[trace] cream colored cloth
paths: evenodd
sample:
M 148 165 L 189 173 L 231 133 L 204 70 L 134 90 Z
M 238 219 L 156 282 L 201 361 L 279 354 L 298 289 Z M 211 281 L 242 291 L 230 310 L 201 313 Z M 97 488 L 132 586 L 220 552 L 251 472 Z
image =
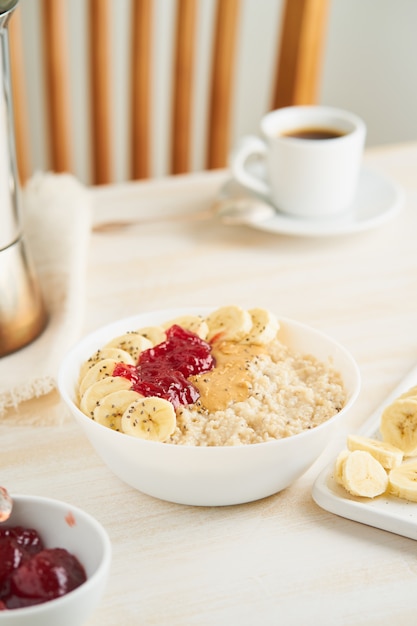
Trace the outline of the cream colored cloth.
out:
M 35 341 L 13 354 L 0 358 L 0 416 L 5 415 L 9 409 L 18 407 L 21 402 L 44 395 L 55 389 L 58 369 L 64 354 L 80 336 L 84 314 L 86 266 L 91 226 L 91 206 L 90 191 L 69 174 L 39 173 L 29 180 L 22 193 L 23 217 L 26 241 L 40 282 L 49 316 L 47 327 Z

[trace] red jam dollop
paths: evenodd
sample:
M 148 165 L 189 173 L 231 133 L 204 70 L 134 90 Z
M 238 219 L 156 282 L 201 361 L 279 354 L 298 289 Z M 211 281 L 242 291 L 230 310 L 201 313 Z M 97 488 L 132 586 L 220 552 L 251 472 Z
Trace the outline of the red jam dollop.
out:
M 27 607 L 43 603 L 66 594 L 81 585 L 87 578 L 83 567 L 76 557 L 63 548 L 46 549 L 37 531 L 19 526 L 8 528 L 0 528 L 0 610 L 4 610 Z
M 198 389 L 187 378 L 212 369 L 215 365 L 215 360 L 211 352 L 211 346 L 197 335 L 177 325 L 173 325 L 166 332 L 166 341 L 144 351 L 140 355 L 136 366 L 120 363 L 115 366 L 112 376 L 123 376 L 132 382 L 132 389 L 146 397 L 154 396 L 163 398 L 171 402 L 175 409 L 180 405 L 196 403 L 200 395 Z

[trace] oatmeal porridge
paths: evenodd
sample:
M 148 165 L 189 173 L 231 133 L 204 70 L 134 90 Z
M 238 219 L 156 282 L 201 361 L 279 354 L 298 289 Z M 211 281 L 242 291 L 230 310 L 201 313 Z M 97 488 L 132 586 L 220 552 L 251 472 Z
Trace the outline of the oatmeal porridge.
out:
M 320 361 L 311 355 L 293 352 L 279 338 L 279 322 L 270 312 L 263 309 L 244 310 L 235 305 L 218 309 L 206 318 L 190 316 L 168 321 L 162 326 L 130 331 L 108 343 L 82 365 L 79 386 L 79 406 L 86 415 L 102 424 L 130 435 L 179 445 L 202 446 L 231 446 L 256 443 L 287 437 L 318 426 L 339 412 L 346 402 L 346 394 L 340 374 L 329 363 Z

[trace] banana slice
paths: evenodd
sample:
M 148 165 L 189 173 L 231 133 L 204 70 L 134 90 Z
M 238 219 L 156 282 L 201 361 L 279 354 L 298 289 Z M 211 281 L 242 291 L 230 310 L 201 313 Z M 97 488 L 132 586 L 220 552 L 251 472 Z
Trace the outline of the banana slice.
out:
M 359 450 L 363 450 L 368 452 L 387 470 L 397 467 L 402 463 L 404 454 L 400 449 L 386 442 L 383 442 L 375 439 L 354 435 L 348 435 L 347 440 L 347 446 L 350 451 Z
M 164 399 L 156 397 L 144 397 L 131 404 L 125 411 L 121 420 L 121 430 L 126 434 L 145 439 L 163 442 L 172 434 L 176 426 L 176 415 L 173 405 L 168 401 Z
M 113 339 L 106 344 L 103 348 L 118 348 L 127 351 L 133 358 L 135 363 L 137 363 L 140 353 L 147 349 L 153 347 L 152 342 L 141 334 L 135 331 L 128 332 Z
M 348 450 L 342 450 L 337 457 L 335 462 L 334 473 L 334 478 L 338 484 L 343 485 L 343 472 L 344 464 L 346 460 L 350 453 Z
M 248 311 L 252 320 L 252 329 L 243 340 L 244 343 L 259 345 L 265 345 L 274 340 L 279 329 L 279 323 L 276 317 L 269 310 L 261 308 L 256 308 Z
M 343 462 L 342 477 L 342 484 L 349 493 L 355 496 L 373 498 L 385 492 L 388 485 L 388 475 L 382 466 L 369 452 L 361 450 L 356 450 L 350 453 Z
M 208 336 L 209 328 L 207 323 L 202 317 L 194 315 L 185 315 L 173 319 L 163 325 L 166 330 L 175 324 L 198 335 L 201 339 L 205 340 Z
M 129 364 L 135 364 L 135 362 L 131 355 L 127 351 L 116 348 L 104 348 L 96 351 L 82 366 L 80 372 L 80 379 L 82 379 L 90 368 L 96 363 L 101 360 L 109 358 L 114 359 L 117 361 Z
M 417 462 L 411 462 L 409 463 L 405 463 L 399 467 L 393 469 L 389 474 L 389 492 L 397 497 L 408 500 L 413 502 L 417 502 Z
M 245 336 L 249 334 L 252 328 L 252 319 L 249 312 L 236 305 L 222 307 L 216 310 L 208 316 L 206 320 L 209 330 L 207 338 L 209 341 L 217 336 L 223 341 L 234 341 L 238 342 L 244 339 Z
M 152 344 L 152 346 L 158 345 L 166 340 L 166 334 L 164 328 L 161 326 L 149 326 L 147 327 L 143 327 L 137 330 L 136 332 L 144 337 L 149 340 Z
M 121 422 L 122 416 L 128 407 L 134 402 L 143 397 L 140 394 L 132 390 L 119 390 L 104 396 L 94 410 L 93 415 L 93 419 L 98 423 L 114 430 L 121 431 Z
M 82 396 L 80 402 L 80 410 L 88 416 L 88 417 L 93 418 L 94 409 L 98 406 L 103 397 L 111 393 L 122 390 L 127 390 L 131 388 L 131 382 L 127 379 L 120 376 L 109 376 L 94 383 L 89 387 L 86 390 Z
M 412 387 L 400 395 L 398 399 L 410 398 L 415 397 L 417 400 L 417 386 L 414 386 Z
M 417 399 L 412 397 L 409 397 L 396 400 L 384 410 L 381 417 L 380 430 L 383 440 L 398 448 L 403 451 L 405 456 L 414 456 L 417 452 Z
M 79 387 L 79 393 L 80 399 L 87 389 L 89 387 L 96 382 L 107 377 L 112 375 L 114 368 L 118 361 L 114 359 L 107 358 L 99 361 L 92 366 L 83 377 L 80 382 Z

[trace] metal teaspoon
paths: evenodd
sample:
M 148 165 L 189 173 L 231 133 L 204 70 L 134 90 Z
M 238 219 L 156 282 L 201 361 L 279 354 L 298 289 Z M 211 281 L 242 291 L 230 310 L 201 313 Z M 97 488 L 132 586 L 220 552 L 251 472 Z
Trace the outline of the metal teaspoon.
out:
M 275 213 L 275 209 L 267 203 L 257 198 L 244 196 L 229 197 L 220 197 L 209 209 L 193 213 L 178 213 L 171 216 L 165 216 L 145 218 L 140 218 L 132 220 L 108 222 L 96 224 L 93 228 L 93 232 L 111 232 L 137 225 L 144 224 L 150 224 L 160 222 L 168 222 L 183 221 L 188 222 L 219 218 L 223 223 L 231 225 L 248 224 L 248 225 L 258 223 L 272 217 Z

